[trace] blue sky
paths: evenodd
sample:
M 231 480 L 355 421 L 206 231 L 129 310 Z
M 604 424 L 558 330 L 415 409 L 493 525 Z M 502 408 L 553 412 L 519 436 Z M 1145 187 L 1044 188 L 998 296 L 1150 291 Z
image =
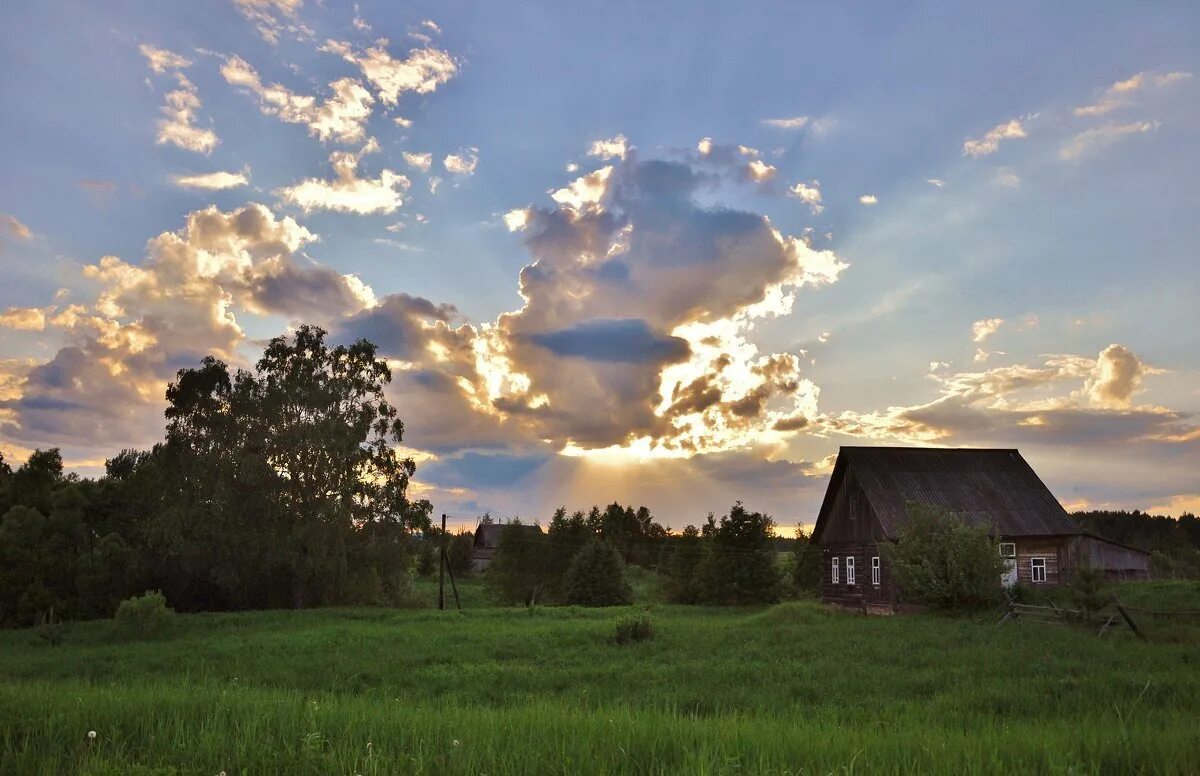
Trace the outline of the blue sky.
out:
M 839 444 L 919 444 L 1019 447 L 1067 505 L 1200 509 L 1200 350 L 1197 198 L 1200 10 L 1189 4 L 1013 4 L 992 8 L 939 4 L 660 3 L 358 3 L 238 0 L 212 3 L 6 3 L 0 28 L 0 159 L 7 183 L 0 190 L 0 449 L 10 461 L 51 445 L 86 474 L 121 447 L 151 445 L 161 434 L 162 389 L 173 373 L 210 352 L 244 364 L 261 341 L 301 322 L 320 323 L 341 339 L 367 334 L 387 345 L 421 493 L 466 522 L 482 511 L 533 518 L 613 499 L 644 504 L 677 528 L 741 499 L 790 525 L 810 523 Z

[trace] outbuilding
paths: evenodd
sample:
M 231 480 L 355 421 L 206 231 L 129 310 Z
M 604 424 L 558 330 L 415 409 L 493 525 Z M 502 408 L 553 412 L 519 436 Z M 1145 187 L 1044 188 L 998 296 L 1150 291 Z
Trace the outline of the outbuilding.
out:
M 1006 561 L 1005 584 L 1057 585 L 1068 580 L 1073 569 L 1085 564 L 1104 570 L 1109 577 L 1125 580 L 1149 578 L 1149 556 L 1146 552 L 1081 531 L 1017 450 L 872 447 L 841 447 L 811 539 L 821 552 L 822 578 L 819 591 L 823 602 L 857 608 L 892 610 L 902 601 L 879 548 L 883 542 L 896 540 L 907 523 L 908 502 L 938 506 L 976 525 L 986 525 L 998 541 L 998 551 Z

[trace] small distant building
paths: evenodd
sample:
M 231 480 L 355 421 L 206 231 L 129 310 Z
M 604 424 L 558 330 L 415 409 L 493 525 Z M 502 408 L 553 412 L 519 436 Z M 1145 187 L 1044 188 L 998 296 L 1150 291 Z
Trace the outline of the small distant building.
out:
M 483 523 L 478 526 L 474 535 L 474 547 L 472 557 L 472 572 L 477 573 L 483 572 L 493 561 L 500 543 L 501 533 L 507 528 L 514 528 L 531 536 L 542 536 L 542 529 L 536 525 L 515 525 L 500 523 Z
M 857 608 L 892 610 L 902 601 L 878 546 L 897 539 L 908 520 L 906 505 L 911 502 L 941 507 L 975 525 L 986 525 L 998 539 L 998 549 L 1007 566 L 1003 579 L 1004 584 L 1055 585 L 1068 581 L 1072 569 L 1085 565 L 1104 570 L 1110 578 L 1128 580 L 1149 578 L 1149 553 L 1081 531 L 1017 450 L 862 447 L 841 447 L 813 533 L 812 542 L 822 550 L 821 599 L 828 603 Z

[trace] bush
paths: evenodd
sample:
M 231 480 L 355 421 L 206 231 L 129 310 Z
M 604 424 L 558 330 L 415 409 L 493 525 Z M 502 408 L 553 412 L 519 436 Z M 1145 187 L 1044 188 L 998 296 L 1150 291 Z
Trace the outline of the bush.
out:
M 624 575 L 624 564 L 618 550 L 611 543 L 595 540 L 585 545 L 573 558 L 564 578 L 565 599 L 568 604 L 588 606 L 610 606 L 627 604 L 632 601 L 632 590 Z
M 802 534 L 797 537 L 794 549 L 794 561 L 791 569 L 793 584 L 797 592 L 803 595 L 815 597 L 818 593 L 821 576 L 821 553 L 820 548 L 812 543 L 810 537 Z
M 168 627 L 174 614 L 174 610 L 166 606 L 166 597 L 159 591 L 148 591 L 141 596 L 137 596 L 121 601 L 116 611 L 115 620 L 121 630 L 133 636 L 147 636 L 161 633 Z
M 1003 562 L 985 526 L 968 526 L 962 518 L 936 506 L 909 503 L 907 507 L 909 523 L 895 543 L 882 545 L 882 549 L 899 585 L 907 600 L 942 609 L 975 609 L 996 603 L 1001 598 Z
M 615 624 L 612 640 L 614 644 L 623 645 L 628 643 L 649 640 L 654 637 L 655 631 L 648 611 L 643 610 L 629 614 L 619 619 Z
M 1103 570 L 1097 569 L 1085 564 L 1078 567 L 1072 573 L 1068 588 L 1071 603 L 1084 619 L 1091 619 L 1113 601 L 1113 595 Z

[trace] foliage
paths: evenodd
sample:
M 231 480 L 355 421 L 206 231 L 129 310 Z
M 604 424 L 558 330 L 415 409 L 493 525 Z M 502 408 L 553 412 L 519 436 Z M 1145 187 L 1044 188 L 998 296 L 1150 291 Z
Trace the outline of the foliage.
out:
M 1087 565 L 1080 565 L 1072 571 L 1068 586 L 1071 604 L 1086 619 L 1090 619 L 1113 602 L 1113 595 L 1104 571 Z
M 820 548 L 812 542 L 810 536 L 799 531 L 793 547 L 792 582 L 797 592 L 804 595 L 813 596 L 817 594 L 821 577 L 821 555 Z
M 715 522 L 711 513 L 702 534 L 706 542 L 706 552 L 696 571 L 696 584 L 699 602 L 728 605 L 777 602 L 781 598 L 782 586 L 773 539 L 774 523 L 770 517 L 761 513 L 747 511 L 738 501 L 719 522 Z
M 643 609 L 623 615 L 615 624 L 612 639 L 613 643 L 618 645 L 649 640 L 654 638 L 655 632 L 652 620 L 648 611 Z
M 559 578 L 554 572 L 552 553 L 548 552 L 549 542 L 538 526 L 524 524 L 517 518 L 502 527 L 495 557 L 487 569 L 486 580 L 494 597 L 501 603 L 530 605 L 541 602 L 548 593 L 552 598 Z
M 632 601 L 632 590 L 624 574 L 624 563 L 617 548 L 607 541 L 593 540 L 576 553 L 564 577 L 563 590 L 566 603 L 585 606 L 611 606 L 627 604 Z
M 447 552 L 450 570 L 458 577 L 462 577 L 471 573 L 473 568 L 474 536 L 473 532 L 464 531 L 448 539 L 447 546 Z
M 114 618 L 120 630 L 125 634 L 141 637 L 161 634 L 170 624 L 175 611 L 168 607 L 166 597 L 159 591 L 148 591 L 142 595 L 129 598 L 120 602 Z
M 707 551 L 706 543 L 702 538 L 699 530 L 694 526 L 688 525 L 674 542 L 670 550 L 665 568 L 665 590 L 667 599 L 675 603 L 693 604 L 701 602 L 701 591 L 698 571 Z
M 888 564 L 907 600 L 942 609 L 973 609 L 995 603 L 1000 597 L 1003 562 L 986 526 L 970 526 L 961 518 L 940 507 L 910 502 L 907 507 L 909 521 L 894 544 L 884 543 L 882 549 Z

